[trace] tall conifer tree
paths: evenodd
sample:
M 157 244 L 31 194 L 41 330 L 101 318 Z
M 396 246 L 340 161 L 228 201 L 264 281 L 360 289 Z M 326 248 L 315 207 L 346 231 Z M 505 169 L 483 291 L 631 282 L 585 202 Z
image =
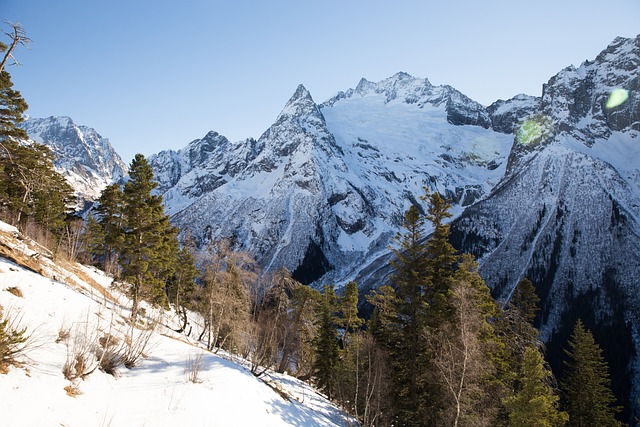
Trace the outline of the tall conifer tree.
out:
M 338 362 L 339 350 L 337 338 L 336 320 L 334 314 L 336 299 L 335 293 L 332 286 L 325 285 L 317 309 L 317 332 L 314 342 L 315 353 L 314 364 L 314 378 L 319 389 L 332 399 L 335 389 L 335 369 Z
M 590 331 L 586 329 L 579 319 L 568 343 L 568 348 L 565 352 L 569 358 L 565 363 L 568 369 L 566 375 L 561 384 L 566 403 L 566 408 L 570 418 L 569 425 L 577 427 L 596 426 L 608 427 L 623 425 L 614 418 L 621 408 L 614 406 L 616 400 L 610 388 L 610 383 L 608 367 L 602 355 L 602 350 L 595 341 Z
M 509 411 L 509 425 L 513 427 L 549 427 L 564 426 L 567 422 L 569 417 L 566 412 L 558 410 L 558 402 L 559 398 L 549 384 L 552 375 L 550 371 L 545 365 L 542 355 L 538 349 L 530 347 L 525 350 L 520 374 L 522 383 L 519 391 L 513 396 L 506 399 L 505 403 Z
M 168 271 L 175 266 L 175 260 L 167 259 L 169 246 L 170 234 L 175 238 L 175 233 L 168 221 L 168 217 L 164 213 L 161 196 L 152 194 L 152 190 L 156 188 L 157 184 L 154 180 L 153 172 L 150 165 L 142 154 L 137 154 L 132 161 L 129 172 L 130 180 L 126 182 L 123 193 L 124 199 L 123 213 L 124 217 L 124 244 L 121 253 L 121 264 L 125 280 L 131 283 L 131 293 L 133 301 L 131 316 L 135 319 L 139 306 L 140 298 L 147 298 L 156 303 L 166 302 L 164 286 Z

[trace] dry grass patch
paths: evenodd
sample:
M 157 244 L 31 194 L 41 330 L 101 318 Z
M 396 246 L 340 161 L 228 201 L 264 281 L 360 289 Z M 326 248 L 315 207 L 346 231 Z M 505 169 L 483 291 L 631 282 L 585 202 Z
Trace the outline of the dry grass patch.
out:
M 11 286 L 13 287 L 6 288 L 5 291 L 6 291 L 17 297 L 23 298 L 24 296 L 20 288 L 16 286 Z
M 65 386 L 64 389 L 65 390 L 67 395 L 73 398 L 83 393 L 80 392 L 78 385 L 72 384 Z

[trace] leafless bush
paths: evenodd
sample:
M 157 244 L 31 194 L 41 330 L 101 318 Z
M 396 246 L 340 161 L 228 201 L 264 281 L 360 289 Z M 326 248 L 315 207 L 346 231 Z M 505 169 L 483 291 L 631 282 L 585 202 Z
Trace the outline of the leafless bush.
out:
M 130 368 L 135 367 L 141 358 L 146 357 L 145 351 L 147 350 L 152 336 L 155 331 L 156 325 L 157 323 L 154 321 L 142 329 L 138 329 L 131 325 L 124 341 L 122 360 L 125 367 Z
M 97 326 L 91 326 L 88 321 L 88 314 L 87 321 L 77 323 L 72 343 L 67 343 L 67 355 L 65 363 L 62 370 L 65 378 L 69 380 L 82 379 L 94 372 L 99 367 L 99 363 L 94 354 L 94 345 L 97 339 Z
M 200 375 L 203 365 L 203 354 L 204 353 L 200 352 L 194 356 L 189 355 L 185 369 L 185 377 L 187 381 L 194 383 L 201 383 L 202 379 Z
M 102 371 L 115 377 L 118 376 L 117 368 L 121 366 L 124 362 L 122 357 L 124 341 L 117 338 L 111 332 L 111 328 L 113 325 L 113 318 L 110 326 L 110 330 L 98 339 L 99 346 L 96 351 L 96 356 L 98 357 L 100 368 Z

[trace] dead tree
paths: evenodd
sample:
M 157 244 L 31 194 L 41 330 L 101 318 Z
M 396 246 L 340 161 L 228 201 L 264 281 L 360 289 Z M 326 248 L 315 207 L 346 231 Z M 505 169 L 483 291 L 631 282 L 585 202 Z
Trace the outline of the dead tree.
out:
M 18 45 L 21 45 L 28 48 L 28 44 L 32 41 L 27 36 L 22 24 L 18 23 L 13 23 L 9 21 L 3 21 L 10 27 L 9 31 L 2 31 L 12 41 L 8 47 L 0 43 L 0 46 L 5 48 L 6 52 L 0 63 L 0 72 L 4 71 L 5 66 L 9 60 L 14 61 L 10 65 L 20 65 L 19 63 L 13 55 L 13 52 Z

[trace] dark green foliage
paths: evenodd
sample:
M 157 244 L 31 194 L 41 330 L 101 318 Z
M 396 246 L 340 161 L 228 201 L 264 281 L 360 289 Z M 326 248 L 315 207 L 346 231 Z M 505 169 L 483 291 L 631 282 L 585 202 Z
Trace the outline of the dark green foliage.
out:
M 26 132 L 17 125 L 24 121 L 23 113 L 27 110 L 28 106 L 26 102 L 22 97 L 20 92 L 12 89 L 13 84 L 9 73 L 4 70 L 0 72 L 0 144 L 4 144 L 10 141 L 25 140 L 28 138 Z M 5 50 L 0 47 L 0 53 Z
M 174 272 L 177 256 L 177 231 L 169 223 L 168 216 L 164 214 L 164 209 L 161 196 L 152 194 L 152 190 L 158 185 L 153 179 L 153 172 L 150 165 L 142 154 L 137 154 L 130 165 L 130 180 L 125 184 L 123 194 L 123 216 L 124 240 L 120 254 L 120 262 L 124 279 L 131 284 L 131 295 L 133 300 L 132 317 L 136 316 L 140 299 L 144 298 L 156 304 L 166 304 L 165 283 Z
M 520 372 L 521 386 L 518 392 L 504 401 L 509 413 L 509 425 L 516 427 L 541 427 L 564 426 L 569 418 L 566 412 L 558 410 L 558 397 L 549 383 L 553 377 L 550 371 L 546 368 L 542 355 L 538 349 L 530 347 L 524 351 L 522 367 Z
M 345 287 L 342 296 L 339 301 L 339 326 L 344 329 L 345 336 L 354 332 L 364 324 L 364 320 L 358 317 L 358 288 L 356 282 L 350 281 Z
M 64 228 L 66 216 L 70 211 L 68 207 L 73 199 L 73 191 L 64 178 L 54 170 L 51 151 L 45 146 L 39 144 L 23 145 L 10 141 L 5 141 L 2 147 L 3 151 L 0 155 L 0 200 L 9 220 L 24 229 L 30 221 L 41 226 L 44 231 L 58 237 Z
M 428 305 L 425 296 L 432 289 L 426 290 L 431 283 L 424 232 L 424 218 L 416 206 L 412 205 L 406 213 L 404 223 L 405 233 L 396 237 L 395 242 L 399 248 L 393 250 L 396 260 L 392 264 L 396 271 L 392 279 L 396 292 L 396 305 L 393 310 L 397 313 L 396 319 L 390 319 L 393 325 L 387 325 L 387 333 L 397 333 L 397 335 L 389 335 L 389 350 L 394 363 L 394 396 L 401 424 L 409 425 L 417 421 L 416 412 L 419 405 L 421 391 L 418 388 L 418 374 L 425 369 L 424 357 L 426 353 L 424 341 L 419 338 L 426 324 Z
M 338 362 L 339 350 L 337 334 L 337 323 L 334 314 L 336 299 L 335 293 L 332 286 L 325 285 L 316 311 L 317 325 L 317 332 L 314 340 L 315 356 L 313 368 L 313 376 L 318 388 L 326 394 L 329 398 L 333 397 L 335 389 L 335 368 Z
M 457 260 L 457 250 L 449 243 L 450 225 L 443 222 L 452 216 L 448 209 L 452 206 L 437 193 L 422 197 L 430 202 L 427 217 L 434 228 L 433 234 L 427 243 L 426 249 L 427 255 L 427 269 L 429 273 L 429 285 L 425 296 L 430 308 L 430 324 L 436 324 L 448 316 L 450 308 L 447 303 L 449 291 L 452 285 L 452 278 Z
M 537 314 L 538 310 L 537 306 L 539 299 L 535 292 L 535 288 L 530 280 L 525 278 L 518 283 L 507 306 L 505 308 L 498 320 L 498 328 L 505 337 L 508 343 L 506 350 L 507 361 L 509 364 L 511 373 L 515 374 L 520 371 L 523 357 L 525 350 L 530 347 L 536 348 L 540 346 L 539 333 L 537 329 L 533 326 L 533 322 Z M 512 374 L 511 382 L 516 381 Z
M 6 219 L 24 228 L 30 220 L 41 227 L 47 238 L 49 233 L 58 239 L 64 228 L 69 205 L 73 198 L 72 190 L 63 177 L 54 170 L 51 151 L 45 146 L 38 144 L 26 145 L 27 135 L 25 131 L 17 126 L 24 120 L 23 115 L 28 106 L 19 92 L 12 89 L 13 85 L 9 73 L 0 70 L 0 207 L 4 212 Z
M 601 349 L 594 339 L 590 331 L 585 328 L 579 319 L 574 328 L 573 333 L 568 343 L 568 348 L 565 352 L 568 358 L 565 363 L 567 368 L 567 372 L 561 384 L 564 395 L 566 409 L 570 417 L 569 425 L 578 427 L 591 426 L 616 426 L 623 425 L 615 420 L 615 416 L 622 408 L 614 406 L 616 400 L 611 390 L 607 363 L 604 360 Z
M 176 311 L 179 311 L 181 307 L 190 307 L 190 300 L 195 288 L 195 282 L 198 272 L 195 266 L 195 261 L 193 256 L 188 248 L 183 247 L 179 249 L 177 256 L 177 262 L 173 274 L 169 279 L 167 283 L 167 294 L 170 302 L 174 304 Z
M 118 184 L 111 184 L 104 189 L 98 201 L 98 205 L 95 210 L 99 229 L 91 227 L 94 232 L 92 250 L 98 262 L 102 265 L 106 272 L 112 274 L 116 273 L 118 262 L 118 255 L 122 249 L 124 242 L 124 196 L 120 187 Z M 102 237 L 102 241 L 98 240 Z

